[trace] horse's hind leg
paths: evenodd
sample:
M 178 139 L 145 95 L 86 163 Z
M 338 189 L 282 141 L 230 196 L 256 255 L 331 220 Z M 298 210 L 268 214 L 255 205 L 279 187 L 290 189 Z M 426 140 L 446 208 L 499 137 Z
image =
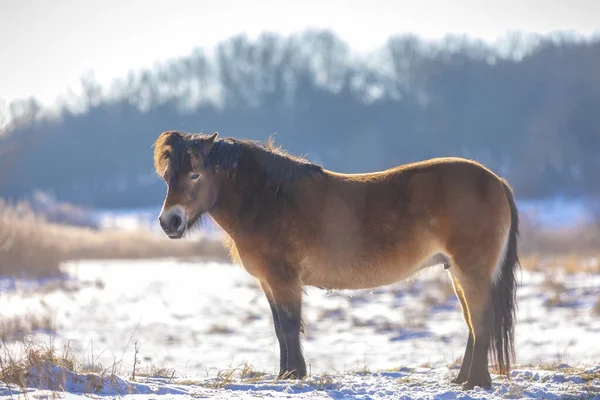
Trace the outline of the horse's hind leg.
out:
M 279 345 L 280 353 L 280 365 L 279 376 L 282 376 L 285 372 L 287 364 L 287 349 L 280 322 L 276 304 L 270 289 L 266 283 L 261 281 L 261 286 L 266 297 L 272 313 L 274 328 Z
M 469 320 L 469 313 L 468 308 L 463 290 L 458 281 L 455 277 L 451 275 L 454 291 L 460 303 L 464 319 L 468 327 L 469 331 L 467 343 L 460 370 L 456 378 L 452 380 L 452 383 L 461 384 L 467 381 L 472 361 L 474 340 Z
M 470 333 L 461 370 L 456 380 L 459 384 L 464 379 L 463 388 L 471 389 L 477 386 L 487 389 L 491 388 L 491 379 L 488 367 L 488 354 L 490 347 L 491 337 L 493 326 L 493 312 L 491 300 L 491 269 L 485 259 L 486 257 L 455 258 L 454 266 L 453 279 L 458 281 L 463 300 L 466 305 L 466 315 Z M 471 351 L 471 357 L 467 356 Z
M 302 351 L 300 340 L 300 334 L 302 327 L 301 311 L 302 305 L 302 287 L 299 279 L 290 270 L 288 274 L 282 269 L 272 276 L 266 278 L 266 283 L 270 291 L 272 299 L 271 300 L 274 304 L 273 308 L 274 320 L 276 314 L 281 336 L 285 345 L 283 345 L 280 338 L 280 364 L 281 368 L 279 378 L 285 378 L 300 379 L 306 377 L 306 366 Z

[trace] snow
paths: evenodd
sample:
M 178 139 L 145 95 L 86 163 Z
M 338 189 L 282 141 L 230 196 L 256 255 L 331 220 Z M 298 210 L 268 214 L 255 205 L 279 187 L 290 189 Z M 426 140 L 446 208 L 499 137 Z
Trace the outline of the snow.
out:
M 30 314 L 50 314 L 55 325 L 53 334 L 43 330 L 34 334 L 34 339 L 53 343 L 58 350 L 68 344 L 78 360 L 106 371 L 115 371 L 118 376 L 76 374 L 54 365 L 31 371 L 30 397 L 54 396 L 44 389 L 52 389 L 46 376 L 61 377 L 62 398 L 85 398 L 90 391 L 108 398 L 154 399 L 169 398 L 240 398 L 259 397 L 361 399 L 396 398 L 563 398 L 568 395 L 586 396 L 593 392 L 600 399 L 600 347 L 595 343 L 600 333 L 600 318 L 592 311 L 600 296 L 600 273 L 551 274 L 547 272 L 523 271 L 520 275 L 518 320 L 516 330 L 517 366 L 508 382 L 495 375 L 493 389 L 465 392 L 448 382 L 457 372 L 456 360 L 463 356 L 467 331 L 458 302 L 450 290 L 449 278 L 441 266 L 433 267 L 397 284 L 370 290 L 328 292 L 315 288 L 306 288 L 304 315 L 307 330 L 302 343 L 311 377 L 306 382 L 274 380 L 278 367 L 278 347 L 267 302 L 255 281 L 241 267 L 228 264 L 183 262 L 175 260 L 147 261 L 89 261 L 65 265 L 66 277 L 54 280 L 28 281 L 3 278 L 0 282 L 0 316 L 5 317 Z M 138 377 L 135 382 L 127 380 L 133 370 L 136 343 L 139 351 L 137 373 L 163 368 L 176 374 L 165 377 Z M 246 363 L 265 376 L 241 377 L 238 371 Z M 0 396 L 22 393 L 23 389 L 0 385 Z M 237 371 L 230 382 L 222 382 L 222 373 L 233 368 Z M 8 344 L 7 351 L 18 352 L 18 343 Z M 550 366 L 562 362 L 562 367 Z
M 544 370 L 536 371 L 515 370 L 510 383 L 506 382 L 497 383 L 492 390 L 476 389 L 467 393 L 458 391 L 456 387 L 447 383 L 444 369 L 420 368 L 413 371 L 335 375 L 326 377 L 314 376 L 306 382 L 292 381 L 275 381 L 273 376 L 231 383 L 222 388 L 212 388 L 208 379 L 192 382 L 178 381 L 165 378 L 149 378 L 142 383 L 126 381 L 118 377 L 108 378 L 77 375 L 56 367 L 51 368 L 52 376 L 61 376 L 59 382 L 53 381 L 43 389 L 29 390 L 16 387 L 0 387 L 0 395 L 33 395 L 37 398 L 56 397 L 57 391 L 52 389 L 58 384 L 64 389 L 59 397 L 67 399 L 81 399 L 88 398 L 89 389 L 93 388 L 105 398 L 140 399 L 159 398 L 180 399 L 203 398 L 221 399 L 240 398 L 288 398 L 311 399 L 323 398 L 344 399 L 379 399 L 390 398 L 413 399 L 483 399 L 506 398 L 533 398 L 556 399 L 584 397 L 585 398 L 599 398 L 584 395 L 583 390 L 591 392 L 599 389 L 598 385 L 583 382 L 581 378 L 567 374 Z M 588 373 L 597 373 L 599 369 L 590 369 Z M 40 372 L 36 370 L 33 378 L 38 378 Z

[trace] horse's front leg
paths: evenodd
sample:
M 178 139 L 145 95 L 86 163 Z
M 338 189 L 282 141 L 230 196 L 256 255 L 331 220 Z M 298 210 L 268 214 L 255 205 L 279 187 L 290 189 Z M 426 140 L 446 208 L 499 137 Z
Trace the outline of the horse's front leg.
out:
M 301 311 L 302 305 L 302 287 L 300 281 L 294 273 L 290 270 L 279 269 L 265 280 L 270 291 L 274 308 L 272 305 L 276 333 L 278 323 L 280 331 L 281 339 L 279 335 L 281 356 L 280 357 L 280 365 L 285 367 L 280 370 L 279 378 L 301 379 L 306 376 L 306 366 L 302 351 L 300 340 L 300 334 L 302 327 Z M 284 343 L 282 345 L 281 337 Z
M 281 327 L 277 309 L 276 304 L 274 300 L 270 289 L 265 282 L 261 281 L 261 286 L 269 304 L 272 315 L 275 333 L 279 343 L 280 355 L 280 364 L 279 377 L 281 377 L 285 372 L 287 365 L 287 349 Z

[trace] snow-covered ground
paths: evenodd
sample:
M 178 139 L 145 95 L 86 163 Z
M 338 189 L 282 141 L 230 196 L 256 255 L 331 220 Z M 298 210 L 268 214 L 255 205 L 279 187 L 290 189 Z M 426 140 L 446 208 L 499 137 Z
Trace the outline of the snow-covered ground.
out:
M 246 378 L 236 378 L 225 384 L 208 379 L 182 380 L 178 378 L 146 378 L 134 383 L 117 376 L 103 377 L 75 374 L 62 368 L 48 366 L 32 371 L 32 379 L 49 382 L 49 377 L 63 376 L 44 386 L 48 389 L 26 389 L 0 385 L 0 396 L 14 398 L 54 399 L 58 398 L 83 400 L 88 398 L 119 399 L 190 399 L 203 398 L 220 399 L 279 398 L 316 399 L 455 399 L 598 399 L 600 387 L 597 380 L 590 380 L 590 376 L 598 376 L 598 367 L 575 373 L 568 366 L 560 366 L 553 370 L 534 370 L 516 369 L 511 375 L 511 380 L 495 384 L 493 389 L 485 390 L 478 387 L 473 391 L 463 392 L 447 382 L 447 368 L 419 368 L 373 373 L 353 373 L 326 375 L 315 375 L 305 381 L 276 381 L 272 375 Z M 53 390 L 58 384 L 63 390 Z M 90 388 L 96 392 L 90 395 Z
M 64 386 L 73 398 L 92 387 L 97 393 L 115 397 L 128 393 L 127 398 L 145 399 L 206 397 L 215 398 L 282 397 L 305 398 L 564 398 L 568 395 L 586 396 L 592 392 L 600 399 L 600 317 L 592 310 L 600 297 L 600 274 L 547 275 L 542 272 L 523 271 L 520 276 L 518 324 L 516 332 L 518 365 L 509 383 L 496 376 L 493 389 L 464 392 L 449 383 L 448 377 L 456 373 L 456 360 L 463 355 L 467 332 L 457 300 L 451 292 L 448 278 L 442 267 L 434 267 L 398 284 L 371 290 L 329 292 L 313 288 L 306 288 L 304 317 L 307 329 L 302 342 L 312 379 L 303 383 L 272 380 L 278 369 L 278 347 L 267 302 L 254 281 L 241 267 L 227 264 L 199 264 L 169 260 L 152 261 L 84 262 L 66 265 L 69 277 L 61 281 L 30 281 L 0 280 L 0 316 L 44 314 L 53 316 L 54 333 L 38 332 L 34 339 L 52 343 L 59 351 L 68 342 L 78 360 L 112 372 L 113 365 L 121 378 L 100 380 L 82 375 L 61 374 L 68 379 Z M 138 373 L 159 369 L 176 373 L 165 378 L 140 378 L 135 382 L 124 381 L 132 372 L 137 341 Z M 227 384 L 222 383 L 222 373 L 245 364 L 268 375 L 248 378 L 237 375 Z M 549 371 L 527 368 L 556 363 L 589 370 L 586 375 L 569 368 Z M 0 395 L 10 395 L 8 386 L 0 386 Z M 7 351 L 17 352 L 17 344 L 9 345 Z M 39 391 L 28 393 L 30 397 L 45 394 Z

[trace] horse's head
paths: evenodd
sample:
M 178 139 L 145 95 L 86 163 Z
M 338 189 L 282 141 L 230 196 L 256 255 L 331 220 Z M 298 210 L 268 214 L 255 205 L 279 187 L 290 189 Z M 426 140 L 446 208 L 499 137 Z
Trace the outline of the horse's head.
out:
M 217 197 L 218 185 L 215 175 L 215 170 L 208 162 L 208 154 L 218 134 L 216 132 L 212 135 L 186 134 L 175 131 L 166 131 L 161 134 L 154 144 L 154 166 L 156 171 L 165 182 L 167 186 L 167 192 L 159 218 L 160 224 L 165 233 L 172 239 L 182 238 L 188 227 L 193 225 L 205 212 L 209 211 L 214 207 Z

